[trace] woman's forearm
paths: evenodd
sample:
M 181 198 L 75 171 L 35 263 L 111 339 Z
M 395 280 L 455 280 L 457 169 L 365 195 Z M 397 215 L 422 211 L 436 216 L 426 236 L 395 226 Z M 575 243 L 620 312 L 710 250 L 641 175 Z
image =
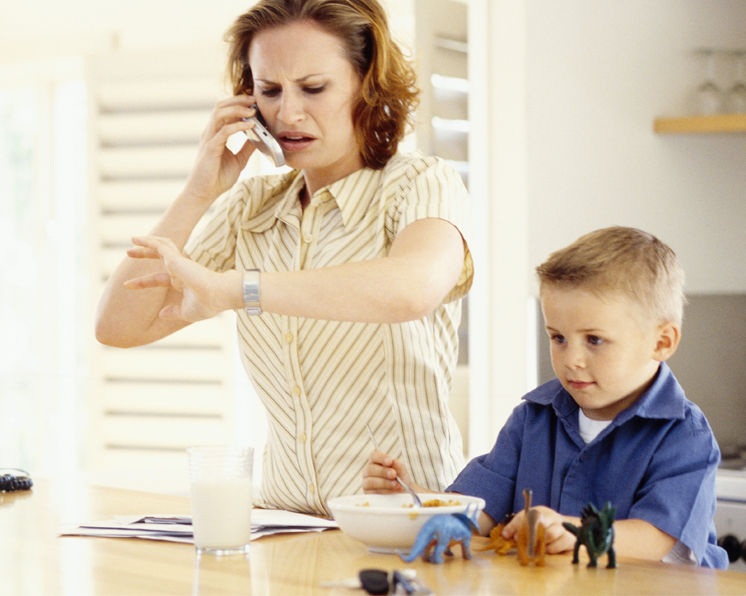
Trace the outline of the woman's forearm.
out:
M 179 300 L 181 296 L 170 288 L 156 288 L 145 291 L 128 290 L 124 285 L 127 280 L 165 271 L 161 261 L 150 259 L 134 259 L 126 256 L 108 279 L 99 302 L 95 320 L 96 338 L 102 343 L 118 347 L 129 347 L 150 343 L 183 327 L 187 323 L 161 320 L 158 314 L 162 308 Z M 185 192 L 174 201 L 151 231 L 151 235 L 170 238 L 181 251 L 194 228 L 210 206 L 194 200 Z
M 450 223 L 437 219 L 426 219 L 414 223 L 401 232 L 388 256 L 383 258 L 351 263 L 321 269 L 290 272 L 268 272 L 261 275 L 261 302 L 264 312 L 319 319 L 379 323 L 397 323 L 422 318 L 433 311 L 458 282 L 464 260 L 464 245 L 459 231 Z
M 400 233 L 387 257 L 319 269 L 284 272 L 261 272 L 260 277 L 260 304 L 264 312 L 298 317 L 355 322 L 396 323 L 422 318 L 434 310 L 458 282 L 463 265 L 465 248 L 459 231 L 450 223 L 437 219 L 427 219 L 413 223 Z M 185 326 L 188 321 L 202 320 L 225 310 L 236 310 L 243 307 L 242 273 L 238 271 L 215 273 L 189 260 L 180 253 L 188 235 L 170 225 L 168 213 L 155 230 L 176 236 L 178 243 L 169 236 L 137 238 L 137 247 L 128 253 L 139 258 L 125 259 L 108 283 L 100 304 L 96 330 L 99 341 L 121 347 L 135 346 L 157 340 Z

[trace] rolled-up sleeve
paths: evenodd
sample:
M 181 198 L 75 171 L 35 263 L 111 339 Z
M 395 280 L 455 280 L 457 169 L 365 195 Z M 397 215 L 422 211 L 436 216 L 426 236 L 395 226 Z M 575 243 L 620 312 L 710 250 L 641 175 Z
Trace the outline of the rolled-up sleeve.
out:
M 638 491 L 627 517 L 646 521 L 679 540 L 692 551 L 701 565 L 720 567 L 727 566 L 727 562 L 722 561 L 722 549 L 709 548 L 714 541 L 712 521 L 716 505 L 715 477 L 720 458 L 719 450 L 702 414 L 697 410 L 688 410 L 685 420 L 671 428 L 665 440 L 659 443 L 646 470 L 644 482 Z
M 484 511 L 498 523 L 506 515 L 513 512 L 516 480 L 520 458 L 521 445 L 526 409 L 518 407 L 512 414 L 500 432 L 493 448 L 490 452 L 472 459 L 448 488 L 447 491 L 481 497 L 486 503 Z

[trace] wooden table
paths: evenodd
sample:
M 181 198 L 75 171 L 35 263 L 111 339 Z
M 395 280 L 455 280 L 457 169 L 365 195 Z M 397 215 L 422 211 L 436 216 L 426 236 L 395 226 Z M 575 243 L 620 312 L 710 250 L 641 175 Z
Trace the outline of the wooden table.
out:
M 540 594 L 545 595 L 645 594 L 686 595 L 746 595 L 746 574 L 620 559 L 616 570 L 572 565 L 570 556 L 550 556 L 544 568 L 520 567 L 514 556 L 498 556 L 490 552 L 475 553 L 475 558 L 466 562 L 459 554 L 442 565 L 416 562 L 407 566 L 394 555 L 369 554 L 365 546 L 339 531 L 267 537 L 252 542 L 249 557 L 197 557 L 191 545 L 131 539 L 59 537 L 63 525 L 110 519 L 115 515 L 164 514 L 189 514 L 189 498 L 38 480 L 32 491 L 0 494 L 0 596 L 177 595 L 296 595 L 354 596 L 366 594 L 361 591 L 321 588 L 321 583 L 355 576 L 359 569 L 371 567 L 387 569 L 414 567 L 436 595 Z

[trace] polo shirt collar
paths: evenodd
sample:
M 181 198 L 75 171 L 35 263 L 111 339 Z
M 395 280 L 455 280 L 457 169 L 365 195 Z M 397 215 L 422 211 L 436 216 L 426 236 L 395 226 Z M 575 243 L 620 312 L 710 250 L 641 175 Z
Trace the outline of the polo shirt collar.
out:
M 685 418 L 686 402 L 685 394 L 667 363 L 662 362 L 655 380 L 650 388 L 633 406 L 628 409 L 631 413 L 630 417 L 634 415 L 645 418 L 657 419 L 681 419 Z
M 662 362 L 653 384 L 634 404 L 616 416 L 611 426 L 618 426 L 636 416 L 651 419 L 683 419 L 685 415 L 685 406 L 686 400 L 684 392 L 667 364 Z M 526 395 L 524 399 L 531 402 L 546 405 L 552 405 L 559 418 L 568 419 L 577 413 L 578 406 L 569 393 L 563 388 L 558 380 L 554 380 L 544 386 L 545 390 L 535 390 Z

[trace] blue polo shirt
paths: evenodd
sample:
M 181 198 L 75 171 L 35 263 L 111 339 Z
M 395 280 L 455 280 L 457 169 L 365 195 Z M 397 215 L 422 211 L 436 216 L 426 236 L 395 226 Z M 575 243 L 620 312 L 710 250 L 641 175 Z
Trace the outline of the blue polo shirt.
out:
M 617 509 L 617 519 L 641 518 L 680 541 L 692 551 L 701 566 L 728 568 L 726 551 L 717 546 L 713 517 L 716 505 L 715 480 L 720 454 L 715 438 L 702 411 L 688 399 L 668 366 L 662 363 L 653 386 L 630 407 L 617 415 L 610 425 L 588 444 L 580 437 L 577 405 L 556 378 L 527 394 L 515 409 L 499 434 L 491 452 L 473 459 L 446 490 L 481 497 L 486 501 L 485 512 L 497 521 L 524 508 L 522 492 L 527 487 L 533 491 L 533 505 L 544 505 L 564 515 L 577 516 L 589 501 L 601 508 L 609 500 Z

